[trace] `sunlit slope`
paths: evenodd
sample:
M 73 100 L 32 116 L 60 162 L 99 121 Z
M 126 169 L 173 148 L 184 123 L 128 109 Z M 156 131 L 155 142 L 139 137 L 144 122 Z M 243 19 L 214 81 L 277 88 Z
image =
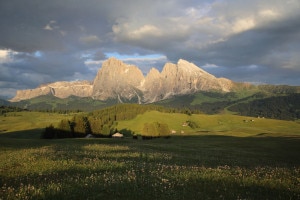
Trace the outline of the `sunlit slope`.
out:
M 209 115 L 203 114 L 195 114 L 190 116 L 185 114 L 171 113 L 163 113 L 156 111 L 149 111 L 131 120 L 123 121 L 119 121 L 117 126 L 118 130 L 125 129 L 131 130 L 138 134 L 142 132 L 145 123 L 159 122 L 168 124 L 169 128 L 176 131 L 176 134 L 198 134 L 196 135 L 209 134 L 226 135 L 235 136 L 275 136 L 296 135 L 300 135 L 300 123 L 292 121 L 274 120 L 273 119 L 257 118 L 240 116 L 228 114 Z M 197 123 L 199 127 L 195 129 L 193 129 L 188 126 L 184 126 L 185 121 L 193 121 Z

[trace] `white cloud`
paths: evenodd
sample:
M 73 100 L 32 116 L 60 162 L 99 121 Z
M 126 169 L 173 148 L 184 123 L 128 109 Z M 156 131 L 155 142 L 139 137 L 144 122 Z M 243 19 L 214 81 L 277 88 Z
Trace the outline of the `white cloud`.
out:
M 273 10 L 269 9 L 265 9 L 260 11 L 259 10 L 259 15 L 264 18 L 271 18 L 273 19 L 279 17 L 280 15 L 279 13 Z
M 202 65 L 203 68 L 208 69 L 213 69 L 221 67 L 214 64 L 206 63 L 203 67 Z
M 51 20 L 48 24 L 47 23 L 43 29 L 45 30 L 52 31 L 55 29 L 58 29 L 60 27 L 56 25 L 56 21 L 55 20 Z
M 234 33 L 238 33 L 246 31 L 255 27 L 256 23 L 254 19 L 249 17 L 250 18 L 238 19 L 236 20 L 233 25 L 232 29 Z
M 0 49 L 0 63 L 8 63 L 13 61 L 13 56 L 18 54 L 18 52 L 8 49 Z
M 9 50 L 0 50 L 0 62 L 7 62 L 7 61 L 9 58 Z
M 148 36 L 158 37 L 162 36 L 162 34 L 161 30 L 157 27 L 153 25 L 149 24 L 146 24 L 133 31 L 128 33 L 130 38 L 136 39 L 140 39 L 144 37 L 150 37 Z

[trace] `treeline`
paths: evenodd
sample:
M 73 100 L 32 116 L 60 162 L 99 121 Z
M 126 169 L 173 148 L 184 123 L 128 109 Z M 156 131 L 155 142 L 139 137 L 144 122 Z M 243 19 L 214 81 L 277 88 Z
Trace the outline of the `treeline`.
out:
M 190 94 L 186 95 L 178 96 L 175 98 L 159 102 L 156 102 L 156 104 L 165 106 L 166 107 L 170 107 L 177 108 L 181 110 L 185 110 L 186 113 L 195 114 L 205 113 L 206 114 L 216 114 L 221 112 L 225 109 L 224 108 L 232 104 L 232 102 L 238 100 L 238 94 L 233 92 L 224 93 L 218 92 L 210 92 L 202 91 L 195 94 Z M 195 99 L 197 102 L 198 98 L 201 103 L 194 103 Z M 199 95 L 200 97 L 197 96 Z
M 258 117 L 263 117 L 276 119 L 287 120 L 291 120 L 300 119 L 300 95 L 299 93 L 297 94 L 289 94 L 291 95 L 273 97 L 262 99 L 256 100 L 246 103 L 241 103 L 234 105 L 229 108 L 230 111 L 236 112 L 242 115 Z
M 57 127 L 55 127 L 51 125 L 45 128 L 45 130 L 42 134 L 42 138 L 48 139 L 57 138 L 77 138 L 84 137 L 88 134 L 92 133 L 90 125 L 87 117 L 80 115 L 76 115 L 70 120 L 65 119 L 61 121 Z
M 5 116 L 7 113 L 12 112 L 16 112 L 27 111 L 26 109 L 18 108 L 20 107 L 8 106 L 0 106 L 0 115 Z
M 123 132 L 127 135 L 129 131 L 132 135 L 136 134 L 127 130 L 116 130 L 117 121 L 128 120 L 135 118 L 137 115 L 145 113 L 147 111 L 155 110 L 155 111 L 171 113 L 183 113 L 190 114 L 190 112 L 186 110 L 182 110 L 173 108 L 166 108 L 161 106 L 153 105 L 124 104 L 119 104 L 100 110 L 91 112 L 87 114 L 78 114 L 74 116 L 71 120 L 62 120 L 56 128 L 52 125 L 45 128 L 42 138 L 63 138 L 80 137 L 84 137 L 88 134 L 92 134 L 96 137 L 110 137 L 113 133 L 118 132 Z M 163 135 L 161 129 L 166 130 L 165 125 L 158 123 L 160 128 L 154 130 L 160 130 L 151 133 L 154 135 Z M 148 132 L 144 134 L 148 135 Z
M 241 102 L 247 101 L 251 101 L 255 99 L 260 99 L 267 98 L 268 94 L 265 92 L 259 92 L 252 94 L 254 95 L 247 96 L 243 98 L 238 98 L 238 94 L 237 93 L 229 92 L 229 93 L 221 94 L 217 94 L 211 93 L 213 94 L 208 93 L 206 95 L 210 97 L 215 97 L 215 98 L 220 100 L 221 101 L 209 102 L 204 102 L 200 105 L 195 105 L 194 108 L 195 109 L 201 110 L 203 113 L 208 114 L 217 114 L 223 112 L 225 108 L 238 103 Z
M 282 85 L 259 85 L 257 86 L 260 90 L 268 92 L 275 94 L 288 94 L 299 93 L 300 91 L 300 86 L 296 86 Z

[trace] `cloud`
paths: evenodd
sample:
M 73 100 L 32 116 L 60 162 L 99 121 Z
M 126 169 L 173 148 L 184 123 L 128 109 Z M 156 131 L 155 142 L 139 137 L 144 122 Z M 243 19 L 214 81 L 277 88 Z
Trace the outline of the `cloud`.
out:
M 55 20 L 51 20 L 44 28 L 44 30 L 54 31 L 52 30 L 57 29 L 60 27 L 56 25 L 56 21 Z
M 10 51 L 11 50 L 0 50 L 0 63 L 3 63 L 11 61 L 10 60 L 10 55 L 9 57 Z

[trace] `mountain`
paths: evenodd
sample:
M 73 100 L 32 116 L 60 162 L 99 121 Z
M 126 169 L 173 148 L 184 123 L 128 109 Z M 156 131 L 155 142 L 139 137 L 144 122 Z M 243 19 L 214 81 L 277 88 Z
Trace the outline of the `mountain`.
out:
M 99 70 L 93 82 L 86 81 L 64 82 L 58 82 L 42 85 L 35 89 L 23 90 L 18 90 L 16 96 L 10 101 L 16 102 L 44 95 L 52 95 L 59 98 L 66 98 L 70 96 L 85 97 L 92 97 L 93 99 L 105 101 L 112 99 L 116 99 L 120 102 L 128 102 L 149 103 L 158 101 L 179 95 L 191 94 L 200 91 L 211 91 L 230 92 L 239 85 L 228 79 L 222 78 L 218 78 L 212 75 L 190 62 L 180 59 L 177 64 L 170 63 L 166 63 L 161 72 L 154 68 L 153 67 L 145 77 L 141 71 L 137 66 L 125 64 L 121 61 L 114 58 L 111 58 L 103 62 L 102 66 Z M 245 86 L 248 84 L 241 84 Z

